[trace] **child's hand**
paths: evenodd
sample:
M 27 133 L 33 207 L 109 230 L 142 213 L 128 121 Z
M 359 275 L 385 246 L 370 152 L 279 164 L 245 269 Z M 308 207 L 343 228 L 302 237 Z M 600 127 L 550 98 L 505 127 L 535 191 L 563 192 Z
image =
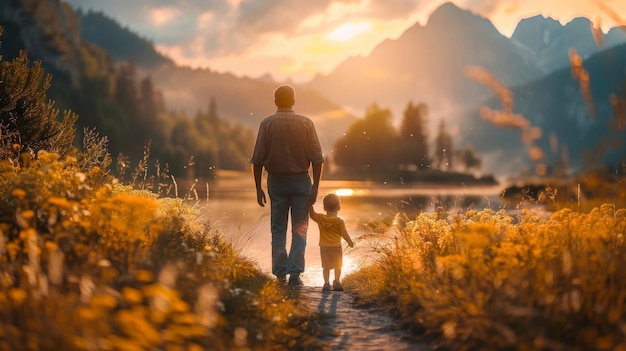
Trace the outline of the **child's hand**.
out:
M 349 247 L 354 248 L 354 242 L 351 241 L 348 243 Z

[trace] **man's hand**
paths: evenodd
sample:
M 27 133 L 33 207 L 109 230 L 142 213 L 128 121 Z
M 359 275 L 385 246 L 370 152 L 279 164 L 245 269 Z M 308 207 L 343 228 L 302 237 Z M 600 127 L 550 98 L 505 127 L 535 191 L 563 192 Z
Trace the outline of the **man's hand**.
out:
M 318 194 L 318 187 L 314 185 L 314 186 L 311 187 L 311 189 L 308 201 L 308 205 L 310 206 L 314 204 L 315 204 Z
M 266 196 L 262 188 L 257 188 L 257 200 L 258 204 L 262 207 L 265 207 L 266 201 Z

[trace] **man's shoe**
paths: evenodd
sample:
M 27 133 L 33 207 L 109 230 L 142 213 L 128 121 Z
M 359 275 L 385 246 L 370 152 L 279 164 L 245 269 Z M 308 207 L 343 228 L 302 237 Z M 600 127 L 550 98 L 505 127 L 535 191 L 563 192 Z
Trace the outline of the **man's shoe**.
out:
M 303 283 L 301 279 L 299 274 L 291 274 L 290 277 L 288 284 L 293 287 L 299 286 L 303 286 Z
M 279 275 L 278 277 L 277 275 L 277 280 L 279 284 L 286 284 L 287 280 L 286 279 L 286 275 Z
M 339 281 L 335 280 L 333 282 L 333 290 L 336 291 L 344 291 L 344 289 L 342 285 Z
M 329 283 L 324 283 L 323 288 L 322 286 L 322 291 L 331 291 L 331 288 Z

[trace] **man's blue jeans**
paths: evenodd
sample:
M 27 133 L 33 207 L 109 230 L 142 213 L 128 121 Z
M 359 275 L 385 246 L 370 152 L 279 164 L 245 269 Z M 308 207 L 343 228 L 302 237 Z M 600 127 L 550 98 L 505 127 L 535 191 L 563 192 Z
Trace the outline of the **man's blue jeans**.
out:
M 309 217 L 307 205 L 311 188 L 311 179 L 307 173 L 297 174 L 297 175 L 280 176 L 269 174 L 267 182 L 271 206 L 272 260 L 272 273 L 277 276 L 284 276 L 288 274 L 297 274 L 303 272 L 305 267 L 305 251 Z M 290 251 L 286 252 L 286 240 L 289 215 L 291 215 L 292 238 Z

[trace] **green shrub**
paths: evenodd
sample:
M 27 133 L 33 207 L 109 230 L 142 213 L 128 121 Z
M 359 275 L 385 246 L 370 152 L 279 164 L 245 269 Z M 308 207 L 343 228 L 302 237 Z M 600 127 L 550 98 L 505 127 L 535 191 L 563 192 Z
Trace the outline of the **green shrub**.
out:
M 0 124 L 2 128 L 2 143 L 10 143 L 14 145 L 19 145 L 19 152 L 27 152 L 35 156 L 39 150 L 55 151 L 62 156 L 71 151 L 75 133 L 74 126 L 78 116 L 69 111 L 64 112 L 62 120 L 57 119 L 60 110 L 54 109 L 54 101 L 46 101 L 46 92 L 50 85 L 52 78 L 49 74 L 45 76 L 40 62 L 30 63 L 25 51 L 22 51 L 19 57 L 9 62 L 0 60 Z

